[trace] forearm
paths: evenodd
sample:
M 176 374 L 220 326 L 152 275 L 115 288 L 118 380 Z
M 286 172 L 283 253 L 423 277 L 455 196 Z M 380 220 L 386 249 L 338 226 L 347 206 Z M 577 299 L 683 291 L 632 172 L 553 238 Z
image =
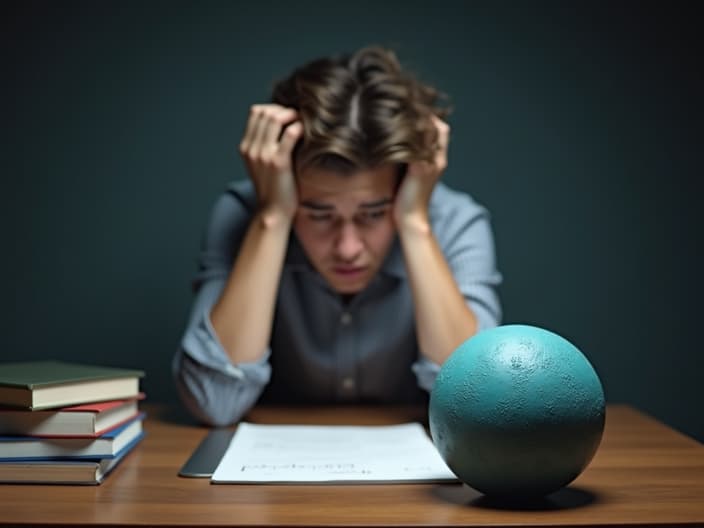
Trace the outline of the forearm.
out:
M 414 303 L 417 334 L 421 355 L 439 365 L 464 341 L 477 332 L 477 319 L 459 290 L 447 262 L 427 220 L 417 218 L 407 222 L 399 228 L 399 232 Z
M 262 358 L 269 343 L 277 291 L 290 231 L 290 219 L 277 215 L 267 215 L 258 212 L 251 222 L 222 294 L 211 310 L 210 317 L 213 329 L 232 363 L 253 362 Z

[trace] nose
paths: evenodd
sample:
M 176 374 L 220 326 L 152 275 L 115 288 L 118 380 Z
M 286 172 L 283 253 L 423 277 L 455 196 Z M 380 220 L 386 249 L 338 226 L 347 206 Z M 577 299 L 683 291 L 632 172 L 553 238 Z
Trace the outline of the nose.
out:
M 353 222 L 343 222 L 338 233 L 338 235 L 335 246 L 336 255 L 339 259 L 347 262 L 351 262 L 357 258 L 363 249 L 364 245 L 356 227 Z

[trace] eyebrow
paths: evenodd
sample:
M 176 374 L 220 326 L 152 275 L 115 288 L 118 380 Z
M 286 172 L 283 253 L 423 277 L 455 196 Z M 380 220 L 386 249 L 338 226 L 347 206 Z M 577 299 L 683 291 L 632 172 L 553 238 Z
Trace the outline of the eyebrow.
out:
M 320 211 L 329 211 L 334 210 L 334 206 L 332 205 L 306 200 L 300 203 L 301 206 L 310 209 Z M 370 209 L 381 207 L 385 206 L 393 202 L 391 198 L 384 198 L 371 202 L 367 202 L 360 204 L 359 208 Z
M 304 201 L 299 204 L 303 207 L 314 210 L 320 210 L 324 211 L 333 210 L 334 208 L 332 205 L 324 204 L 308 201 Z
M 393 202 L 391 198 L 384 198 L 373 202 L 369 202 L 360 204 L 361 209 L 362 208 L 376 208 L 384 206 L 389 204 Z

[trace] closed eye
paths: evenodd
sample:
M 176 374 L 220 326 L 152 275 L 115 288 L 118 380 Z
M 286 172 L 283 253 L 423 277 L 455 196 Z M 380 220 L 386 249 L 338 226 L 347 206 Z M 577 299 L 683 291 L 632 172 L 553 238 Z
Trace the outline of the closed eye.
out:
M 374 219 L 381 218 L 385 216 L 387 212 L 387 209 L 379 209 L 381 210 L 369 211 L 367 214 L 367 216 Z
M 326 222 L 331 221 L 333 217 L 332 214 L 326 213 L 313 213 L 308 215 L 309 219 L 315 222 Z
M 388 208 L 381 208 L 379 209 L 374 209 L 361 212 L 357 215 L 358 221 L 367 223 L 377 221 L 383 219 L 386 215 L 388 211 Z

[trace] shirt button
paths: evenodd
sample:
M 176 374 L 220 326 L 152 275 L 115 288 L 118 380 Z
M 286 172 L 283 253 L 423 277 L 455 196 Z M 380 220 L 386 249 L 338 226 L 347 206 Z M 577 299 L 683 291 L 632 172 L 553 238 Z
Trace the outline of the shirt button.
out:
M 340 320 L 343 325 L 347 325 L 351 323 L 352 319 L 351 313 L 347 312 L 343 312 L 341 316 Z
M 352 377 L 347 377 L 342 380 L 342 387 L 345 389 L 353 389 L 355 385 L 355 381 Z

